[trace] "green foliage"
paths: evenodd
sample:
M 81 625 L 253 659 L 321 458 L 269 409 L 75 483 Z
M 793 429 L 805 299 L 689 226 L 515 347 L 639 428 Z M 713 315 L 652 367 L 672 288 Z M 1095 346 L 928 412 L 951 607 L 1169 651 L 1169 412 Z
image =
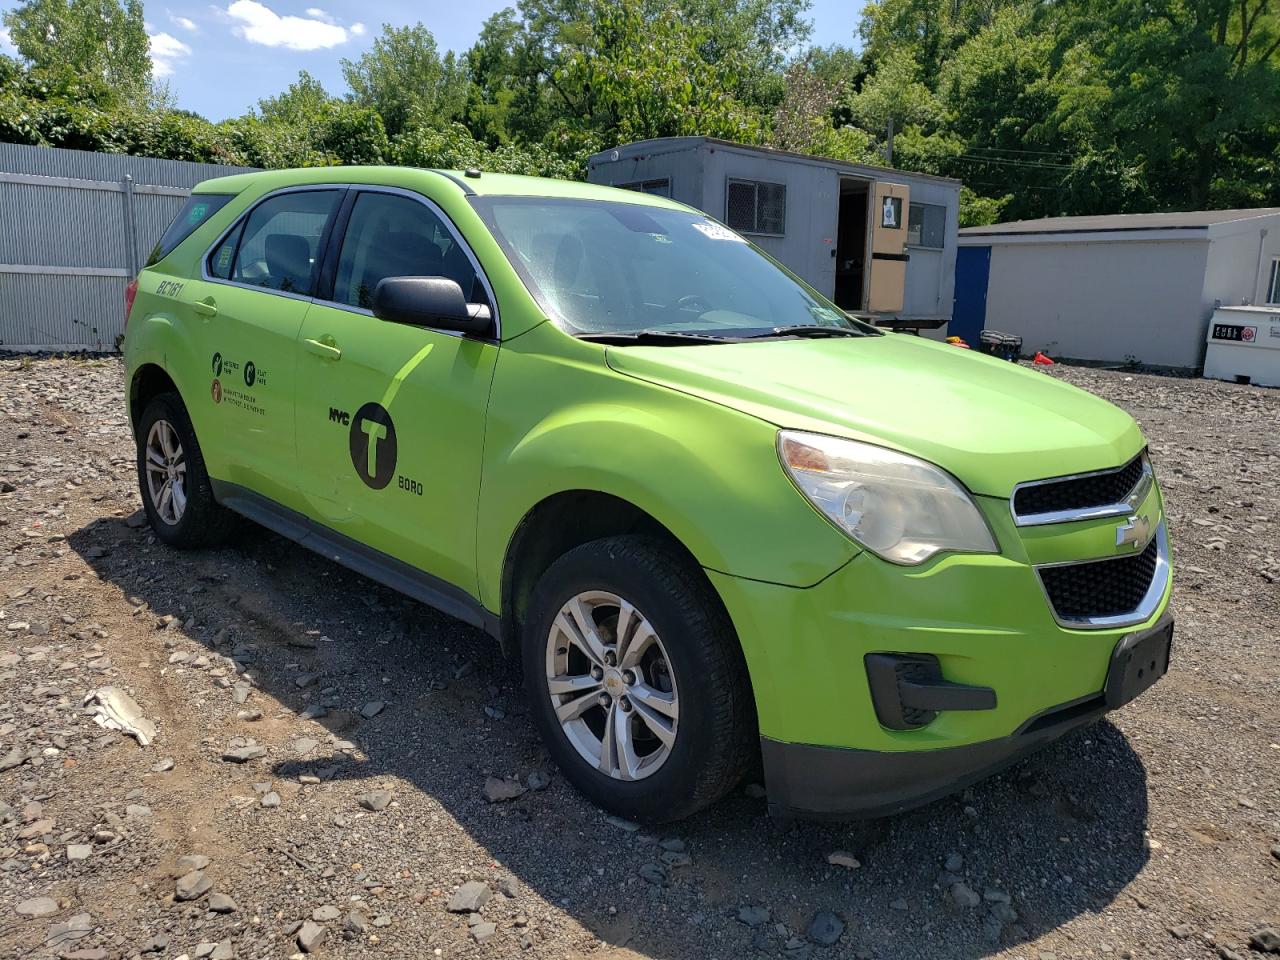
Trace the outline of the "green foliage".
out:
M 390 152 L 393 162 L 401 165 L 443 169 L 465 169 L 473 166 L 492 172 L 579 179 L 584 177 L 586 153 L 575 157 L 566 157 L 540 144 L 522 147 L 507 144 L 491 149 L 471 135 L 470 131 L 460 123 L 432 126 L 425 122 L 414 122 L 392 142 Z
M 372 48 L 355 61 L 343 59 L 342 68 L 354 102 L 378 112 L 389 135 L 395 136 L 405 130 L 412 117 L 425 117 L 434 122 L 448 122 L 461 117 L 467 100 L 467 75 L 452 51 L 440 56 L 434 36 L 420 23 L 413 26 L 400 28 L 384 24 L 382 34 L 374 40 Z
M 729 54 L 713 62 L 700 57 L 700 48 L 711 40 L 711 32 L 694 28 L 683 22 L 677 9 L 668 7 L 651 16 L 641 0 L 587 0 L 585 24 L 591 27 L 563 48 L 561 61 L 549 80 L 570 107 L 553 127 L 580 134 L 589 131 L 618 142 L 696 134 L 750 141 L 758 139 L 760 120 L 730 93 L 739 79 L 741 63 Z
M 854 121 L 877 133 L 891 114 L 906 132 L 895 144 L 895 164 L 960 177 L 974 190 L 973 217 L 990 214 L 982 198 L 1000 198 L 999 216 L 1017 218 L 1064 214 L 1261 205 L 1280 203 L 1280 181 L 1275 177 L 1280 126 L 1280 21 L 1269 0 L 1061 0 L 1051 5 L 1028 0 L 874 0 L 864 8 L 860 29 L 869 76 L 849 102 Z
M 100 80 L 124 99 L 137 102 L 145 99 L 151 84 L 151 62 L 141 0 L 30 0 L 4 13 L 2 19 L 20 56 L 36 70 L 61 73 Z
M 1002 214 L 1005 207 L 1012 198 L 1010 194 L 999 198 L 993 198 L 979 195 L 969 188 L 961 186 L 959 202 L 959 227 L 984 226 L 999 222 L 1004 218 Z
M 607 145 L 639 136 L 691 131 L 758 140 L 784 93 L 782 71 L 789 53 L 808 36 L 807 0 L 578 0 L 521 0 L 517 9 L 504 10 L 490 18 L 467 58 L 472 87 L 465 118 L 474 133 L 492 143 L 539 142 L 577 152 L 592 143 Z

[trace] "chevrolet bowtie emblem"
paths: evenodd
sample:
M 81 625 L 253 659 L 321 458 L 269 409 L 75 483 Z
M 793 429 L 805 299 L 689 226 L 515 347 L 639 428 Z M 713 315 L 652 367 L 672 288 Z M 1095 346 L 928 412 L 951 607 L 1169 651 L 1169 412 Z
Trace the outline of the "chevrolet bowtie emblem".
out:
M 1128 518 L 1127 522 L 1116 527 L 1116 547 L 1122 547 L 1127 545 L 1136 550 L 1149 541 L 1151 533 L 1151 524 L 1149 518 L 1144 515 L 1136 515 Z

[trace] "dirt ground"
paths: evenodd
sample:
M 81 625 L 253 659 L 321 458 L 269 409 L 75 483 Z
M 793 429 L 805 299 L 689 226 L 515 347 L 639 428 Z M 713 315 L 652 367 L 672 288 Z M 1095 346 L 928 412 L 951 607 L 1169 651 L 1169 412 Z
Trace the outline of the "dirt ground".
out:
M 1124 406 L 1142 421 L 1167 498 L 1175 557 L 1177 634 L 1172 672 L 1136 703 L 966 793 L 888 820 L 838 825 L 771 820 L 750 787 L 696 818 L 655 833 L 611 820 L 576 794 L 549 764 L 532 728 L 515 671 L 488 638 L 252 526 L 228 549 L 182 554 L 158 545 L 141 519 L 118 360 L 0 359 L 0 958 L 287 958 L 307 946 L 319 956 L 421 958 L 828 958 L 1261 958 L 1280 908 L 1280 391 L 1115 371 L 1056 368 L 1051 372 Z M 159 728 L 150 747 L 94 723 L 83 697 L 103 684 L 126 689 Z M 488 803 L 483 791 L 490 776 L 535 785 L 513 801 Z

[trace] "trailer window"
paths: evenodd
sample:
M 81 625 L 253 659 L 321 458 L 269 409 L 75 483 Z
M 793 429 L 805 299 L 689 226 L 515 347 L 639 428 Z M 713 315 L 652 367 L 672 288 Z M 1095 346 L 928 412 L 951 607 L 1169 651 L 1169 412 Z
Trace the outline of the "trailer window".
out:
M 941 205 L 918 203 L 911 203 L 909 209 L 908 229 L 906 243 L 913 246 L 940 249 L 944 247 L 945 207 Z
M 671 198 L 670 179 L 664 178 L 616 184 L 618 188 Z
M 785 232 L 786 187 L 782 184 L 728 179 L 726 193 L 726 224 L 736 230 L 747 233 L 783 236 Z

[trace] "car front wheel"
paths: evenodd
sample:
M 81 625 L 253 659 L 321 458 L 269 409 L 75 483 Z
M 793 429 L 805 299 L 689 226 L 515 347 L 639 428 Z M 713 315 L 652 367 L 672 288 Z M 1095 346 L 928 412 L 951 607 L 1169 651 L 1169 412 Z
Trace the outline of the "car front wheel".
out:
M 524 675 L 538 725 L 553 757 L 569 780 L 598 805 L 624 816 L 654 822 L 680 819 L 715 801 L 741 781 L 754 749 L 754 706 L 742 656 L 727 615 L 697 567 L 661 540 L 627 535 L 593 542 L 572 550 L 549 567 L 535 590 L 524 635 Z

